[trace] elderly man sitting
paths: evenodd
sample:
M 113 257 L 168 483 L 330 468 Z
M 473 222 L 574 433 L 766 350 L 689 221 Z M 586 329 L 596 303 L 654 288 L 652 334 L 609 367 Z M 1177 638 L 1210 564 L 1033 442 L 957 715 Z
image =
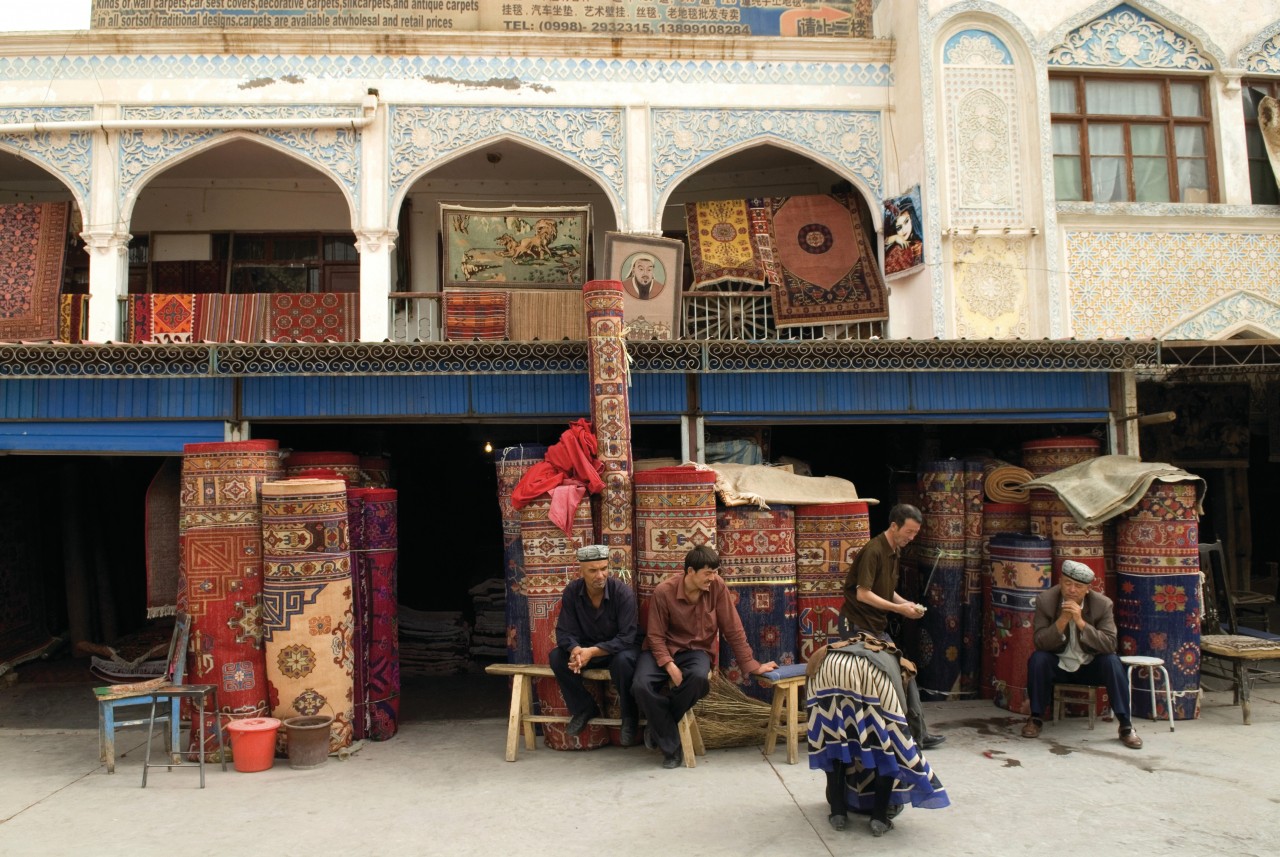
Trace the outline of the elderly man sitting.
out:
M 635 742 L 638 726 L 638 711 L 631 691 L 639 648 L 636 599 L 631 587 L 610 574 L 607 545 L 589 545 L 577 550 L 580 576 L 564 588 L 556 629 L 557 646 L 549 653 L 549 661 L 571 715 L 567 730 L 570 735 L 582 733 L 591 718 L 599 715 L 597 706 L 581 675 L 582 670 L 608 668 L 618 692 L 621 710 L 620 742 L 625 747 Z
M 1117 636 L 1112 600 L 1089 588 L 1096 575 L 1083 563 L 1067 560 L 1063 564 L 1060 584 L 1040 593 L 1035 602 L 1034 639 L 1036 650 L 1028 661 L 1028 687 L 1031 715 L 1021 731 L 1025 738 L 1037 738 L 1041 732 L 1044 715 L 1051 702 L 1055 683 L 1105 685 L 1119 726 L 1119 740 L 1131 749 L 1140 749 L 1144 744 L 1133 728 L 1128 707 L 1129 688 L 1125 668 L 1116 652 Z

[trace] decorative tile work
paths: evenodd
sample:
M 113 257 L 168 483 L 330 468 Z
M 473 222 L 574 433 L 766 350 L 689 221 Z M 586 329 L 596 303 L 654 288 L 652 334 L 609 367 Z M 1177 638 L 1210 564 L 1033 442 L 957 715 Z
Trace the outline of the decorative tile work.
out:
M 1027 238 L 973 237 L 956 239 L 953 243 L 953 283 L 956 300 L 956 337 L 972 339 L 1025 337 L 1029 336 L 1027 262 L 1029 243 Z
M 876 111 L 794 110 L 721 110 L 655 109 L 651 115 L 654 145 L 653 158 L 653 214 L 657 223 L 668 191 L 699 166 L 746 143 L 783 142 L 813 155 L 839 169 L 867 189 L 876 203 L 871 207 L 878 212 L 883 184 L 881 117 Z
M 893 85 L 892 67 L 886 63 L 846 63 L 791 61 L 710 61 L 517 57 L 324 55 L 314 56 L 180 55 L 126 55 L 0 57 L 0 80 L 130 79 L 277 79 L 286 78 L 350 80 L 427 79 L 442 82 L 470 83 L 540 81 L 599 83 L 674 83 L 821 86 L 860 86 L 887 87 Z
M 1210 307 L 1228 296 L 1241 292 L 1273 302 L 1280 301 L 1280 244 L 1269 234 L 1185 232 L 1180 233 L 1067 231 L 1066 240 L 1073 334 L 1078 338 L 1158 338 L 1174 319 L 1186 319 L 1189 307 L 1194 313 L 1185 330 L 1210 330 L 1220 322 L 1225 325 L 1230 312 L 1250 309 L 1247 301 L 1229 302 L 1213 313 Z M 1265 313 L 1256 321 L 1270 325 Z M 1280 327 L 1271 327 L 1272 334 L 1280 337 Z M 1201 322 L 1194 322 L 1203 312 L 1205 316 Z
M 1239 291 L 1224 297 L 1198 312 L 1172 326 L 1161 335 L 1162 340 L 1206 340 L 1227 338 L 1242 330 L 1250 330 L 1272 338 L 1280 338 L 1280 304 L 1256 294 Z
M 1280 20 L 1268 26 L 1238 52 L 1236 66 L 1244 69 L 1246 73 L 1280 74 Z
M 1010 52 L 1003 42 L 987 31 L 974 29 L 961 31 L 950 37 L 943 48 L 944 63 L 950 65 L 1012 65 L 1013 61 Z
M 1072 30 L 1061 43 L 1051 48 L 1048 53 L 1048 64 L 1054 66 L 1088 66 L 1117 68 L 1174 69 L 1193 71 L 1207 71 L 1215 69 L 1213 59 L 1204 53 L 1188 38 L 1127 4 L 1119 4 L 1104 14 Z
M 26 157 L 46 167 L 71 188 L 81 213 L 87 210 L 92 162 L 92 133 L 52 131 L 17 135 L 0 135 L 0 146 L 17 151 Z M 93 119 L 93 109 L 87 105 L 43 108 L 0 108 L 0 124 L 83 121 Z
M 618 223 L 624 222 L 626 203 L 623 118 L 620 109 L 570 108 L 476 108 L 455 106 L 436 108 L 395 105 L 390 108 L 390 171 L 388 189 L 389 204 L 400 196 L 425 167 L 445 160 L 486 140 L 497 138 L 507 138 L 527 142 L 577 164 L 598 180 L 618 205 Z
M 233 132 L 208 129 L 155 129 L 120 132 L 119 136 L 120 166 L 120 183 L 117 194 L 123 210 L 128 200 L 138 193 L 140 179 L 166 161 L 218 137 L 231 133 L 259 136 L 295 153 L 333 179 L 342 188 L 354 210 L 358 213 L 360 200 L 359 187 L 360 163 L 357 134 L 349 129 L 298 129 Z M 194 107 L 165 106 L 147 107 L 125 107 L 120 118 L 155 120 L 208 119 L 337 118 L 358 115 L 358 111 L 321 105 L 245 106 Z

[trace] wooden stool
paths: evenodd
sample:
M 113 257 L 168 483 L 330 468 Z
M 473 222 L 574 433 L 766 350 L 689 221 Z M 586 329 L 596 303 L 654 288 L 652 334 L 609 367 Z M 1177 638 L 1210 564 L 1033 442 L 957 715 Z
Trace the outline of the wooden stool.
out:
M 765 687 L 772 687 L 773 691 L 770 721 L 765 735 L 764 756 L 770 756 L 774 750 L 779 735 L 786 735 L 787 763 L 793 765 L 797 763 L 799 755 L 799 745 L 802 732 L 799 720 L 800 709 L 799 692 L 806 682 L 806 675 L 802 672 L 798 675 L 772 679 L 765 676 L 757 676 L 758 681 Z
M 1054 721 L 1060 721 L 1064 719 L 1064 709 L 1066 704 L 1077 703 L 1086 705 L 1088 712 L 1088 728 L 1093 730 L 1097 709 L 1097 693 L 1102 689 L 1098 686 L 1071 684 L 1055 684 L 1053 696 L 1054 716 Z
M 554 678 L 554 673 L 548 664 L 510 664 L 501 663 L 488 665 L 485 670 L 487 674 L 511 676 L 512 687 L 505 754 L 506 761 L 513 762 L 517 759 L 521 736 L 528 751 L 536 748 L 535 723 L 552 723 L 567 724 L 571 718 L 566 715 L 536 715 L 532 713 L 532 681 L 537 678 Z M 678 725 L 684 764 L 688 768 L 696 768 L 696 756 L 706 756 L 706 751 L 694 713 L 691 709 L 683 716 Z M 608 669 L 588 669 L 581 672 L 585 679 L 605 681 L 612 680 Z M 621 719 L 599 717 L 589 720 L 590 725 L 621 726 Z M 644 726 L 647 722 L 641 718 L 639 725 Z

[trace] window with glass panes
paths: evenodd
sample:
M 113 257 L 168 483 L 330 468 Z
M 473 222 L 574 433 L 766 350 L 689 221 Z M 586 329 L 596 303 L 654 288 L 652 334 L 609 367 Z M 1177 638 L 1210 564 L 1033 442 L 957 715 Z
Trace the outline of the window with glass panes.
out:
M 1256 79 L 1242 81 L 1242 96 L 1252 200 L 1253 204 L 1280 204 L 1280 192 L 1277 188 L 1277 180 L 1269 160 L 1258 121 L 1258 105 L 1263 97 L 1280 98 L 1280 80 L 1263 80 Z
M 1207 91 L 1203 80 L 1182 78 L 1131 78 L 1112 75 L 1054 74 L 1050 78 L 1050 92 L 1056 199 L 1101 202 L 1214 202 L 1217 198 Z

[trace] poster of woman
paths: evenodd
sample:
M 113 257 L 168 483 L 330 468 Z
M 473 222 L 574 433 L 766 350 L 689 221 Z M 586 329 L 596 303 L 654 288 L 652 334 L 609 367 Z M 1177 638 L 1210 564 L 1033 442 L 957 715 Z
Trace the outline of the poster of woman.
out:
M 923 232 L 920 214 L 922 210 L 919 185 L 914 185 L 907 193 L 884 201 L 884 271 L 886 278 L 913 272 L 924 264 Z

